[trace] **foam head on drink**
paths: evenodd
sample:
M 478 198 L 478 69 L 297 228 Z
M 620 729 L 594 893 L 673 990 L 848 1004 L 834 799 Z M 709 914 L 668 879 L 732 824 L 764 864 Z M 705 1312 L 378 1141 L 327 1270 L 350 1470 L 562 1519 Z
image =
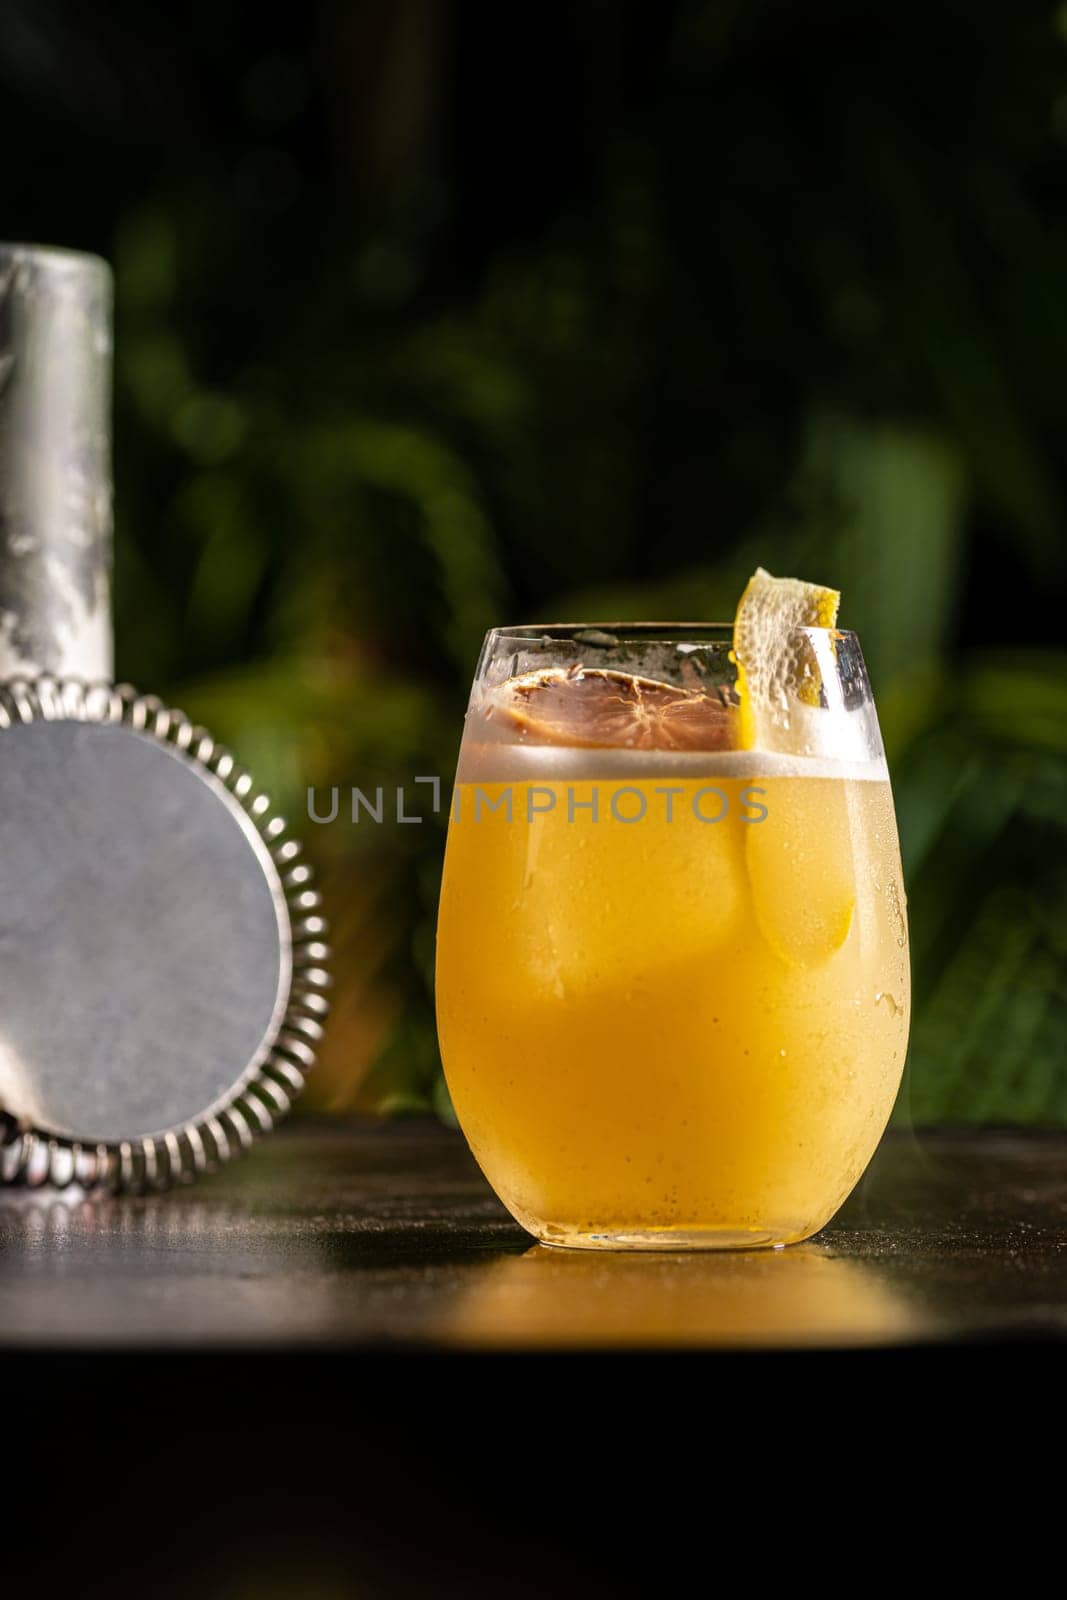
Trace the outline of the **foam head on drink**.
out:
M 721 693 L 691 695 L 684 706 L 669 685 L 651 686 L 631 744 L 597 744 L 607 726 L 617 741 L 625 720 L 608 723 L 606 687 L 571 669 L 532 685 L 527 674 L 477 698 L 468 719 L 453 805 L 439 925 L 438 996 L 440 1038 L 450 1092 L 467 1138 L 492 1185 L 518 1220 L 545 1241 L 579 1244 L 780 1244 L 808 1236 L 832 1216 L 871 1158 L 899 1087 L 908 1031 L 908 962 L 898 846 L 885 760 L 857 754 L 871 741 L 858 740 L 841 758 L 737 748 L 737 708 Z M 636 679 L 613 686 L 632 713 L 643 692 Z

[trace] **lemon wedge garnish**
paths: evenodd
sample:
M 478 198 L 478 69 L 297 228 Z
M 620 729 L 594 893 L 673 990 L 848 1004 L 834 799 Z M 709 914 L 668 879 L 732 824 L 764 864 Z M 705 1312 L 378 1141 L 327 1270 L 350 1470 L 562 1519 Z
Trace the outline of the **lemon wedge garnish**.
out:
M 790 968 L 815 968 L 830 959 L 848 940 L 855 912 L 855 882 L 848 800 L 845 784 L 832 777 L 806 778 L 779 778 L 767 784 L 767 817 L 746 831 L 746 863 L 754 911 L 764 940 Z M 790 578 L 777 579 L 760 567 L 750 580 L 739 603 L 733 631 L 739 700 L 739 741 L 743 749 L 805 754 L 820 701 L 828 658 L 821 640 L 817 650 L 804 628 L 834 628 L 841 598 L 837 591 Z
M 840 592 L 792 578 L 777 578 L 757 567 L 739 602 L 734 625 L 733 648 L 737 669 L 737 692 L 740 700 L 739 741 L 741 749 L 787 749 L 790 700 L 817 706 L 822 679 L 809 641 L 796 630 L 808 627 L 833 628 L 837 620 Z

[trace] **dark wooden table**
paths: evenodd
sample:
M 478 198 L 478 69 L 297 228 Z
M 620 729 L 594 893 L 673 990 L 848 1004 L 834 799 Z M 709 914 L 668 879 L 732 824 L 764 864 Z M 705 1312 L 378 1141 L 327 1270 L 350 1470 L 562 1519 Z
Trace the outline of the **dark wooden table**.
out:
M 716 1578 L 722 1549 L 755 1551 L 761 1581 L 770 1543 L 824 1578 L 842 1525 L 886 1528 L 941 1504 L 946 1486 L 1027 1462 L 1018 1431 L 1025 1418 L 1054 1440 L 1067 1309 L 1067 1137 L 1011 1134 L 891 1136 L 844 1212 L 816 1242 L 784 1251 L 721 1255 L 599 1255 L 536 1248 L 499 1207 L 457 1136 L 430 1124 L 294 1124 L 226 1173 L 166 1197 L 117 1199 L 0 1193 L 0 1523 L 5 1576 L 21 1551 L 35 1576 L 22 1590 L 177 1600 L 481 1600 L 617 1600 L 689 1594 L 697 1571 Z M 997 1420 L 1010 1428 L 1011 1445 L 996 1446 Z
M 228 1171 L 167 1196 L 114 1199 L 10 1190 L 0 1194 L 0 1347 L 12 1349 L 132 1349 L 537 1350 L 683 1347 L 838 1349 L 1064 1337 L 1067 1333 L 1067 1137 L 1011 1133 L 891 1135 L 842 1214 L 815 1241 L 780 1252 L 636 1256 L 561 1251 L 535 1246 L 498 1205 L 457 1135 L 431 1124 L 316 1124 L 298 1121 Z

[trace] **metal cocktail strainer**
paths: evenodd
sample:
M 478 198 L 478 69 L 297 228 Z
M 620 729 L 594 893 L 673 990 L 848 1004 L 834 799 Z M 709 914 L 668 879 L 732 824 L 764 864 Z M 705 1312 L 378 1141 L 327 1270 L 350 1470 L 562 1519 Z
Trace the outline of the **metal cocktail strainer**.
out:
M 0 245 L 0 1181 L 158 1188 L 226 1160 L 272 1126 L 304 1084 L 326 1013 L 325 926 L 299 847 L 252 779 L 204 730 L 153 697 L 112 684 L 110 454 L 110 272 L 103 260 L 73 252 Z

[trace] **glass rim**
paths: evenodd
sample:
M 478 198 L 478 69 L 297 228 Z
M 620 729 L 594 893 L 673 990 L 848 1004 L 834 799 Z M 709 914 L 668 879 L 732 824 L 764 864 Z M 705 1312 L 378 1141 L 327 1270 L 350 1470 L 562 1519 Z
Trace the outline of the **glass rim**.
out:
M 587 641 L 608 649 L 607 635 L 622 645 L 631 642 L 672 643 L 681 638 L 699 642 L 702 637 L 710 644 L 732 643 L 734 627 L 733 622 L 653 621 L 577 621 L 573 622 L 525 623 L 502 625 L 489 629 L 485 639 L 513 639 L 527 643 L 544 639 L 582 643 L 581 635 L 604 634 L 604 639 Z M 857 641 L 856 632 L 835 626 L 830 628 L 814 625 L 800 625 L 795 631 L 849 641 Z

